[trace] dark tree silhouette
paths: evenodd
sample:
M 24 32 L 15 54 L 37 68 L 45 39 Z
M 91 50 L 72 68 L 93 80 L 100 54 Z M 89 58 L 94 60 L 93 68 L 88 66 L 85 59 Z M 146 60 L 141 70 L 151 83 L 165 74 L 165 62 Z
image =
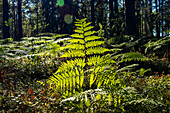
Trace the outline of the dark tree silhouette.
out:
M 110 35 L 112 38 L 113 34 L 113 29 L 112 31 L 113 23 L 113 17 L 114 19 L 113 10 L 113 0 L 109 0 L 109 9 L 110 13 L 109 17 L 110 25 Z
M 22 0 L 18 0 L 18 34 L 17 41 L 20 41 L 23 36 L 22 23 L 22 14 L 21 10 L 22 6 Z
M 126 30 L 128 35 L 137 35 L 136 23 L 135 10 L 135 0 L 125 0 L 126 14 L 126 23 L 127 29 Z
M 8 12 L 9 14 L 9 9 L 8 0 L 3 0 L 3 38 L 6 39 L 4 38 L 9 38 L 10 37 L 9 30 L 9 26 L 8 21 L 9 17 Z

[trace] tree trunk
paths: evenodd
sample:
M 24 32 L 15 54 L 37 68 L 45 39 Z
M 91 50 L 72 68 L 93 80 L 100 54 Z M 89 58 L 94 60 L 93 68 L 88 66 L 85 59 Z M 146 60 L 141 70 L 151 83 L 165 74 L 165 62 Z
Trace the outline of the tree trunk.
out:
M 52 8 L 51 19 L 51 23 L 50 21 L 51 25 L 51 32 L 54 33 L 55 21 L 54 10 L 55 12 L 55 1 L 54 0 L 50 0 L 52 1 Z
M 145 29 L 145 36 L 148 36 L 148 30 L 149 32 L 148 27 L 148 25 L 147 27 L 148 23 L 148 11 L 146 9 L 144 12 L 144 17 Z M 144 7 L 146 7 L 147 9 L 148 4 L 148 2 L 147 4 L 148 0 L 145 0 Z
M 159 32 L 158 30 L 159 36 L 160 39 L 161 27 L 160 17 L 161 11 L 161 9 L 160 2 L 161 4 L 160 0 L 159 1 L 159 13 L 158 20 L 158 24 L 159 28 L 158 26 Z
M 23 36 L 23 35 L 22 32 L 23 34 L 22 27 L 22 14 L 21 10 L 22 4 L 22 0 L 18 0 L 18 34 L 19 32 L 18 36 L 17 41 L 20 41 Z
M 38 8 L 39 10 L 38 5 L 38 1 L 40 0 L 37 0 L 36 3 L 36 10 L 37 16 L 36 23 L 37 25 L 36 34 L 40 33 L 39 32 L 39 25 L 38 27 L 39 22 L 38 21 L 39 19 Z
M 16 32 L 17 26 L 16 28 L 17 24 L 16 26 L 16 20 L 15 7 L 15 0 L 13 0 L 12 5 L 13 5 L 12 8 L 12 13 L 13 23 L 12 28 L 13 26 L 13 35 L 12 36 L 15 41 L 16 39 Z
M 149 28 L 151 36 L 153 37 L 153 20 L 152 22 L 153 18 L 152 20 L 152 14 L 151 16 L 152 12 L 152 0 L 149 0 L 149 14 L 150 12 L 149 17 Z
M 156 37 L 159 38 L 160 37 L 159 28 L 158 24 L 159 26 L 158 22 L 159 18 L 158 20 L 158 16 L 157 14 L 156 23 L 156 34 L 157 32 Z M 158 7 L 157 9 L 158 5 L 157 0 L 155 0 L 156 9 L 156 13 L 158 13 Z
M 125 0 L 126 14 L 126 19 L 127 33 L 129 35 L 135 35 L 133 36 L 137 35 L 136 24 L 135 9 L 135 0 L 132 0 L 128 1 L 130 0 Z
M 94 0 L 92 0 L 90 1 L 91 9 L 91 21 L 93 26 L 95 26 L 95 22 L 94 11 Z
M 118 19 L 118 12 L 119 14 L 118 9 L 118 0 L 114 0 L 115 10 L 115 19 L 119 20 Z M 119 33 L 121 26 L 119 28 L 119 25 L 117 25 L 116 34 L 119 35 L 120 35 L 120 31 Z M 120 23 L 115 23 L 118 24 L 119 24 Z
M 109 0 L 109 9 L 110 13 L 109 17 L 110 25 L 110 37 L 113 37 L 113 28 L 112 30 L 113 24 L 113 17 L 114 19 L 113 10 L 113 0 Z
M 136 22 L 137 26 L 137 32 L 138 32 L 137 36 L 140 36 L 141 34 L 141 20 L 140 9 L 141 11 L 140 3 L 141 2 L 137 1 L 137 7 L 136 5 L 137 9 L 137 24 Z
M 8 0 L 3 0 L 3 37 L 4 39 L 9 38 L 10 38 L 9 27 L 8 23 L 9 24 L 8 22 L 9 16 L 8 14 L 9 12 Z
M 118 16 L 118 0 L 114 0 L 115 6 L 115 14 L 117 18 Z
M 164 27 L 163 23 L 164 19 L 163 18 L 164 15 L 163 14 L 164 9 L 163 6 L 163 1 L 165 0 L 162 0 L 162 4 L 161 2 L 162 6 L 162 9 L 161 7 L 162 11 L 161 13 L 162 17 L 162 38 L 164 35 L 164 28 L 163 25 Z

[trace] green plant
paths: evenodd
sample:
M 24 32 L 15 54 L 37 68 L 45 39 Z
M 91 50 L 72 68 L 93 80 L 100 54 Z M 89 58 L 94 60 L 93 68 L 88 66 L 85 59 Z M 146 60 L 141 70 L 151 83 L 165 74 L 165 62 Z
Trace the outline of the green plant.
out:
M 143 45 L 147 48 L 145 48 L 145 53 L 153 52 L 155 52 L 151 54 L 153 54 L 158 53 L 156 54 L 160 54 L 158 55 L 166 58 L 163 59 L 167 58 L 167 61 L 169 61 L 169 49 L 170 37 L 164 37 L 166 38 L 162 38 L 158 40 L 151 42 L 150 40 L 147 44 Z M 162 49 L 161 53 L 160 51 L 160 49 Z M 156 51 L 158 51 L 159 49 L 159 52 Z
M 101 81 L 95 79 L 99 78 L 97 75 L 103 71 L 108 64 L 108 62 L 115 62 L 113 61 L 109 61 L 109 55 L 102 56 L 102 54 L 110 50 L 108 49 L 100 46 L 105 42 L 100 40 L 102 37 L 97 36 L 93 35 L 97 32 L 93 31 L 92 30 L 93 26 L 90 26 L 91 22 L 86 22 L 86 19 L 84 19 L 78 20 L 77 18 L 75 24 L 76 28 L 75 33 L 70 36 L 74 38 L 67 41 L 70 43 L 68 44 L 64 47 L 61 48 L 61 50 L 65 49 L 69 49 L 60 57 L 62 58 L 66 58 L 71 59 L 64 62 L 63 62 L 54 75 L 49 78 L 49 83 L 54 82 L 58 90 L 60 89 L 60 91 L 65 92 L 66 95 L 71 94 L 76 92 L 76 89 L 80 91 L 82 91 L 83 86 L 84 87 L 89 87 L 91 88 L 93 83 L 96 81 L 97 83 L 97 87 L 100 87 L 102 83 Z

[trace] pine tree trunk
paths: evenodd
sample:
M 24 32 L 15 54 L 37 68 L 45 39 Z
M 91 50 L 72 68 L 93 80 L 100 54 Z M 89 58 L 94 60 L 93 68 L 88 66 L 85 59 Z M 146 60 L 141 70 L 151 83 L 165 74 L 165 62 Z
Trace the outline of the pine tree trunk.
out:
M 18 0 L 18 36 L 17 41 L 20 41 L 23 36 L 23 35 L 22 32 L 23 34 L 22 27 L 22 14 L 21 10 L 22 4 L 22 0 Z
M 152 12 L 152 0 L 149 0 L 149 14 L 150 12 L 149 17 L 149 28 L 151 36 L 153 37 L 153 27 L 152 14 L 151 16 Z
M 91 9 L 91 18 L 92 26 L 95 26 L 95 22 L 94 11 L 94 0 L 92 0 L 90 1 Z
M 159 28 L 158 20 L 159 22 L 158 16 L 159 15 L 157 14 L 156 23 L 156 34 L 157 32 L 156 37 L 159 38 L 160 37 Z M 157 0 L 155 0 L 156 10 L 156 14 L 157 12 L 158 13 L 158 8 L 157 9 L 158 5 Z
M 37 17 L 36 21 L 37 27 L 36 34 L 40 33 L 39 32 L 39 28 L 38 23 L 39 25 L 38 18 L 39 20 L 38 8 L 38 1 L 40 0 L 37 0 L 36 2 L 36 6 L 37 10 L 36 8 Z
M 138 32 L 137 36 L 140 36 L 141 34 L 141 20 L 140 9 L 141 11 L 140 3 L 141 2 L 137 1 L 137 7 L 136 5 L 137 9 L 137 32 Z
M 118 12 L 119 14 L 118 9 L 118 0 L 113 1 L 115 2 L 115 14 L 118 18 Z
M 162 9 L 161 7 L 162 11 L 161 14 L 162 12 L 161 16 L 162 15 L 162 38 L 164 35 L 164 30 L 163 25 L 164 27 L 163 23 L 164 19 L 163 18 L 164 17 L 163 12 L 164 11 L 163 2 L 165 0 L 162 0 Z
M 118 9 L 118 0 L 114 0 L 115 10 L 115 18 L 118 18 L 118 12 L 119 14 Z M 119 26 L 116 31 L 116 34 L 119 35 L 120 35 L 119 29 L 121 28 Z M 119 24 L 118 22 L 117 24 Z
M 9 38 L 10 38 L 9 27 L 9 26 L 8 23 L 9 25 L 8 21 L 9 17 L 8 12 L 9 14 L 9 9 L 8 0 L 3 0 L 3 37 L 4 39 Z
M 136 27 L 136 23 L 135 10 L 135 0 L 132 0 L 128 1 L 130 0 L 125 0 L 126 14 L 126 24 L 127 28 L 126 31 L 127 29 L 127 34 L 130 35 L 137 35 Z
M 113 10 L 113 0 L 109 0 L 109 9 L 110 13 L 109 17 L 110 25 L 110 37 L 113 37 L 113 28 L 112 30 L 113 24 L 113 17 L 114 19 Z

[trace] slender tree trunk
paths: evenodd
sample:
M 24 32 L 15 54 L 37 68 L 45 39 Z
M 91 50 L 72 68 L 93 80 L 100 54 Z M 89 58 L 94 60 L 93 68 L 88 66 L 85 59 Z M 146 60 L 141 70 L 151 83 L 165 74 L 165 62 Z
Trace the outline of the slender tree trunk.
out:
M 142 35 L 141 34 L 141 19 L 140 10 L 141 10 L 140 6 L 140 2 L 138 0 L 137 2 L 137 7 L 136 5 L 137 9 L 137 28 L 138 36 Z
M 149 32 L 148 28 L 147 24 L 148 26 L 148 11 L 146 9 L 144 13 L 146 14 L 144 14 L 144 18 L 145 22 L 144 20 L 145 26 L 145 32 L 146 34 L 144 35 L 148 36 L 148 30 Z M 148 6 L 148 2 L 147 4 L 148 0 L 145 0 L 145 5 L 143 6 L 147 8 Z
M 160 20 L 161 16 L 160 18 L 161 12 L 161 5 L 160 7 L 161 3 L 160 0 L 159 1 L 159 16 L 158 20 L 159 30 L 159 36 L 160 38 L 161 28 L 161 21 L 160 23 L 161 19 Z
M 15 41 L 16 39 L 16 24 L 15 11 L 15 0 L 13 0 L 12 5 L 13 5 L 12 8 L 12 13 L 13 23 L 12 28 L 13 26 L 13 35 L 12 36 Z
M 83 5 L 84 9 L 84 13 L 86 19 L 87 17 L 87 0 L 84 0 Z
M 169 22 L 170 14 L 169 10 L 170 4 L 170 0 L 169 0 L 167 1 L 166 2 L 166 16 L 165 20 L 166 28 L 167 31 L 170 30 L 170 23 L 169 25 L 170 21 Z M 166 34 L 166 36 L 169 36 L 170 34 L 168 31 Z
M 143 5 L 141 3 L 141 34 L 142 36 L 144 31 L 143 28 L 143 20 L 144 22 L 143 15 L 143 8 L 142 10 Z
M 152 14 L 151 16 L 152 12 L 152 0 L 149 0 L 149 14 L 150 12 L 149 17 L 149 28 L 151 36 L 153 37 L 153 20 L 152 22 L 153 18 L 152 20 Z
M 39 22 L 38 21 L 39 19 L 38 8 L 39 10 L 38 5 L 39 0 L 37 0 L 36 2 L 36 6 L 37 10 L 36 8 L 37 17 L 37 21 L 36 19 L 37 25 L 37 27 L 36 34 L 40 33 L 39 32 L 39 24 L 38 26 Z
M 91 9 L 91 21 L 93 26 L 95 26 L 95 20 L 94 13 L 95 15 L 94 10 L 94 0 L 92 0 L 90 1 Z
M 156 21 L 156 34 L 157 32 L 156 37 L 159 38 L 160 37 L 159 28 L 158 24 L 159 26 L 158 22 L 159 18 L 158 20 L 158 16 L 157 14 Z M 156 13 L 158 13 L 158 7 L 157 9 L 158 5 L 157 0 L 155 0 L 156 9 Z
M 118 12 L 119 14 L 118 9 L 118 0 L 114 0 L 115 10 L 115 19 L 118 19 Z M 117 25 L 118 29 L 117 27 L 116 32 L 116 34 L 119 35 L 121 33 L 119 31 L 120 27 L 118 27 L 120 25 Z M 118 24 L 120 23 L 115 23 Z
M 117 18 L 118 16 L 118 12 L 119 14 L 118 9 L 118 0 L 114 0 L 115 6 L 115 14 Z
M 125 13 L 125 0 L 123 0 L 123 13 Z
M 22 32 L 23 34 L 22 25 L 22 14 L 21 10 L 22 4 L 22 0 L 18 0 L 18 34 L 19 32 L 18 36 L 17 41 L 20 41 L 23 36 L 23 35 Z
M 81 18 L 84 18 L 84 5 L 83 0 L 81 0 Z
M 114 19 L 113 10 L 113 0 L 109 0 L 109 8 L 110 16 L 109 14 L 110 27 L 110 37 L 113 37 L 113 28 L 112 30 L 113 22 L 113 17 Z
M 8 12 L 9 14 L 9 9 L 8 0 L 3 0 L 3 38 L 5 39 L 6 38 L 10 38 L 9 27 L 9 26 L 8 23 L 9 25 L 8 21 L 9 17 Z
M 52 8 L 51 19 L 51 23 L 50 21 L 51 25 L 52 28 L 51 29 L 52 33 L 54 33 L 55 20 L 54 14 L 55 6 L 55 2 L 56 1 L 52 0 Z
M 160 39 L 161 27 L 161 22 L 159 21 L 161 21 L 160 17 L 161 11 L 161 3 L 160 5 L 161 1 L 159 0 L 159 10 L 158 23 L 158 27 L 159 31 L 158 29 L 159 37 Z
M 132 0 L 128 1 L 130 0 L 125 0 L 126 12 L 126 18 L 127 32 L 128 35 L 137 35 L 136 27 L 136 23 L 135 10 L 135 0 Z
M 164 18 L 163 11 L 164 11 L 163 2 L 165 0 L 162 0 L 162 38 L 164 35 L 164 29 L 163 20 L 164 22 L 163 16 Z
M 103 22 L 103 1 L 102 0 L 98 0 L 98 1 L 97 5 L 98 3 L 97 7 L 99 8 L 98 13 L 99 14 L 98 23 L 102 24 Z
M 107 26 L 107 18 L 108 16 L 107 11 L 106 6 L 107 8 L 108 1 L 106 0 L 105 1 L 104 7 L 106 10 L 104 10 L 104 15 L 103 13 L 104 17 L 103 27 L 104 29 L 104 34 L 107 36 L 108 33 L 106 28 Z

